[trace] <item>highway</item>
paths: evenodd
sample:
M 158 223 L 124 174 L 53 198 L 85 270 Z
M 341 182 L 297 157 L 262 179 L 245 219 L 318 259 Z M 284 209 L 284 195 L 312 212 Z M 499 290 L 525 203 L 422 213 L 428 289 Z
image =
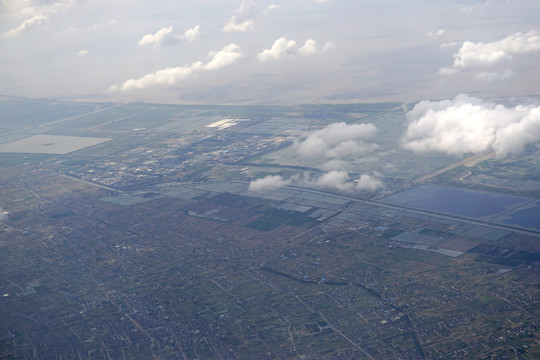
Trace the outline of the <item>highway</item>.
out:
M 454 169 L 460 166 L 471 164 L 476 164 L 480 162 L 488 159 L 495 155 L 493 151 L 490 151 L 486 153 L 486 152 L 479 154 L 473 155 L 439 170 L 423 176 L 412 181 L 415 185 L 426 181 L 432 178 Z

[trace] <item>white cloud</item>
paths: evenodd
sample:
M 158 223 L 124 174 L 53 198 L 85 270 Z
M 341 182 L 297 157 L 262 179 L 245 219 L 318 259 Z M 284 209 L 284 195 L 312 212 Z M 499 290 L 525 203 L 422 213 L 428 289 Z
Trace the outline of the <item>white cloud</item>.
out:
M 227 23 L 222 30 L 224 32 L 239 31 L 243 32 L 244 31 L 252 30 L 254 26 L 254 18 L 258 12 L 257 2 L 250 0 L 241 2 L 240 7 L 233 15 Z
M 257 56 L 260 61 L 266 61 L 272 59 L 277 59 L 282 57 L 286 55 L 292 54 L 297 43 L 293 40 L 289 40 L 283 37 L 275 41 L 270 49 L 266 49 Z
M 363 174 L 357 180 L 352 180 L 347 172 L 343 170 L 331 170 L 317 177 L 312 177 L 308 172 L 301 175 L 296 175 L 288 179 L 283 179 L 283 177 L 278 175 L 270 175 L 263 178 L 257 179 L 250 182 L 248 190 L 254 192 L 267 192 L 275 190 L 279 188 L 293 184 L 297 184 L 303 186 L 332 190 L 348 193 L 363 192 L 374 192 L 384 187 L 383 182 L 379 179 L 381 174 L 375 173 L 373 175 Z
M 487 43 L 465 41 L 457 53 L 453 55 L 455 60 L 453 66 L 462 69 L 472 67 L 487 66 L 494 65 L 503 61 L 512 59 L 512 55 L 524 54 L 533 52 L 540 51 L 540 32 L 536 31 L 530 31 L 527 33 L 518 32 L 510 35 L 501 40 Z
M 48 16 L 40 15 L 36 15 L 31 18 L 26 20 L 17 27 L 8 31 L 1 36 L 7 38 L 11 37 L 15 37 L 25 32 L 38 27 L 49 20 Z
M 312 54 L 320 52 L 325 52 L 335 47 L 332 43 L 328 42 L 321 48 L 319 48 L 317 43 L 316 41 L 312 39 L 308 39 L 305 43 L 298 51 L 302 54 Z
M 349 180 L 349 176 L 346 171 L 338 170 L 334 170 L 324 174 L 317 179 L 315 183 L 318 187 L 345 192 L 353 192 L 355 188 L 355 184 Z
M 355 189 L 359 191 L 364 191 L 373 192 L 384 187 L 382 181 L 377 178 L 377 173 L 373 176 L 366 174 L 362 174 L 358 180 L 357 179 Z
M 526 106 L 517 106 L 513 108 L 509 108 L 464 95 L 461 95 L 452 100 L 434 101 L 423 101 L 417 104 L 407 115 L 409 122 L 407 131 L 403 139 L 405 148 L 418 152 L 438 151 L 453 154 L 476 153 L 492 150 L 500 157 L 521 153 L 526 145 L 540 141 L 540 107 Z
M 226 32 L 235 31 L 246 32 L 244 31 L 252 30 L 254 26 L 254 21 L 252 20 L 246 20 L 238 24 L 232 23 L 230 23 L 226 24 L 222 31 Z
M 441 48 L 445 48 L 454 47 L 458 45 L 459 45 L 459 43 L 454 41 L 449 42 L 443 43 L 439 46 Z
M 335 48 L 335 45 L 333 43 L 329 42 L 328 42 L 323 46 L 322 51 L 325 52 L 327 51 Z
M 284 180 L 281 176 L 275 175 L 270 175 L 263 178 L 254 180 L 250 182 L 248 190 L 254 192 L 260 192 L 271 191 L 291 184 L 291 180 Z
M 474 79 L 477 80 L 489 83 L 493 83 L 495 82 L 508 80 L 513 78 L 514 74 L 513 70 L 509 69 L 508 69 L 503 72 L 504 73 L 490 72 L 484 72 L 478 73 L 474 75 Z
M 314 39 L 308 39 L 302 47 L 297 48 L 296 41 L 281 37 L 275 41 L 271 48 L 265 50 L 258 54 L 258 59 L 261 61 L 266 61 L 281 58 L 285 56 L 289 56 L 299 54 L 308 55 L 327 51 L 335 47 L 332 43 L 328 42 L 320 49 L 317 43 Z
M 348 193 L 365 192 L 374 192 L 385 187 L 380 179 L 381 175 L 375 172 L 373 175 L 363 174 L 358 179 L 352 180 L 347 171 L 341 170 L 331 170 L 317 177 L 313 177 L 310 173 L 304 173 L 301 175 L 295 175 L 289 179 L 285 179 L 281 176 L 277 175 L 270 175 L 263 178 L 257 179 L 250 182 L 248 190 L 252 192 L 269 192 L 288 185 L 295 184 L 302 186 L 331 190 Z
M 8 220 L 8 212 L 4 210 L 0 207 L 0 221 L 3 221 Z
M 200 35 L 200 27 L 201 26 L 197 25 L 190 29 L 186 30 L 184 34 L 173 34 L 173 30 L 172 26 L 164 27 L 159 30 L 154 34 L 146 34 L 139 40 L 137 44 L 142 46 L 147 45 L 161 46 L 166 45 L 174 45 L 186 41 L 192 42 L 196 40 Z
M 162 28 L 154 34 L 147 34 L 142 37 L 138 42 L 137 44 L 140 45 L 157 44 L 161 42 L 163 42 L 162 41 L 166 35 L 171 34 L 173 30 L 171 25 L 168 27 L 164 27 Z
M 194 62 L 190 65 L 163 69 L 146 75 L 138 79 L 130 79 L 126 81 L 120 86 L 114 85 L 109 88 L 109 91 L 144 89 L 150 86 L 162 84 L 163 85 L 174 85 L 193 74 L 199 72 L 204 71 L 215 70 L 233 63 L 243 56 L 240 48 L 235 44 L 229 44 L 219 51 L 214 51 L 209 53 L 210 60 L 205 64 L 201 61 Z
M 221 103 L 356 103 L 360 102 L 420 100 L 428 93 L 435 99 L 466 90 L 484 92 L 501 96 L 518 96 L 537 92 L 539 52 L 519 55 L 508 52 L 513 61 L 476 69 L 454 67 L 452 54 L 458 52 L 465 40 L 488 43 L 499 40 L 518 31 L 540 30 L 532 15 L 540 10 L 540 3 L 530 1 L 522 6 L 493 6 L 488 10 L 481 7 L 485 0 L 463 1 L 464 5 L 473 4 L 478 14 L 459 14 L 460 2 L 443 6 L 432 3 L 410 5 L 381 23 L 379 15 L 389 14 L 380 3 L 367 13 L 362 1 L 333 1 L 318 3 L 313 0 L 290 1 L 262 0 L 245 1 L 242 7 L 243 0 L 197 2 L 196 6 L 187 1 L 139 2 L 88 0 L 63 1 L 57 0 L 0 0 L 0 56 L 5 66 L 1 83 L 5 93 L 30 97 L 78 96 L 106 101 L 190 102 Z M 240 67 L 233 65 L 216 75 L 198 72 L 192 73 L 182 86 L 182 93 L 171 91 L 145 91 L 120 96 L 102 91 L 113 85 L 167 68 L 188 67 L 198 60 L 207 63 L 206 56 L 210 50 L 218 50 L 230 43 L 239 44 L 250 57 Z M 268 57 L 267 62 L 259 62 L 257 56 L 283 36 L 297 44 L 281 58 Z M 430 25 L 415 28 L 421 33 L 391 31 L 391 27 L 407 29 L 408 15 L 424 11 L 430 14 Z M 483 72 L 504 74 L 505 69 L 514 69 L 514 78 L 504 87 L 488 88 L 486 74 L 474 75 Z M 146 35 L 156 36 L 160 29 L 173 28 L 164 38 L 181 47 L 162 50 L 157 39 L 141 47 L 136 44 Z M 58 71 L 44 73 L 38 63 L 47 63 L 63 69 L 68 76 L 60 76 Z M 241 30 L 251 28 L 257 31 L 239 32 L 221 32 L 234 14 L 233 25 Z M 443 66 L 462 73 L 446 78 L 436 73 Z M 425 56 L 415 56 L 417 50 L 426 46 L 426 39 L 434 46 Z M 4 38 L 6 32 L 19 27 L 26 20 L 23 32 L 15 31 L 16 37 Z M 456 48 L 438 49 L 445 41 L 460 41 Z M 197 31 L 185 31 L 200 24 L 200 38 L 192 43 Z M 446 29 L 443 35 L 431 37 L 426 35 L 431 29 L 435 34 L 440 29 Z M 76 57 L 76 52 L 85 49 L 91 52 L 85 57 Z M 477 15 L 481 17 L 481 26 L 471 27 L 470 21 L 478 20 Z M 510 10 L 512 14 L 502 26 L 500 21 Z M 40 24 L 36 19 L 38 15 L 49 19 Z M 178 36 L 187 35 L 179 45 Z M 93 71 L 81 71 L 83 65 Z M 341 170 L 354 171 L 353 166 Z M 161 45 L 171 44 L 161 39 Z M 350 36 L 361 33 L 367 36 Z M 371 34 L 387 34 L 377 37 Z
M 311 54 L 317 52 L 317 43 L 316 41 L 312 39 L 308 39 L 305 43 L 299 50 L 300 53 L 307 54 Z
M 357 156 L 371 151 L 377 148 L 377 145 L 369 142 L 373 137 L 377 130 L 375 126 L 371 124 L 353 124 L 349 125 L 343 122 L 333 123 L 323 129 L 302 135 L 293 143 L 293 148 L 298 155 L 308 158 L 325 159 L 333 159 L 350 156 Z
M 243 56 L 243 54 L 238 46 L 234 44 L 229 44 L 220 51 L 216 51 L 210 52 L 209 56 L 211 59 L 204 67 L 205 70 L 215 70 L 233 63 L 234 62 Z
M 17 1 L 6 2 L 7 8 L 11 7 L 11 11 L 20 14 L 27 16 L 44 15 L 51 15 L 69 9 L 77 3 L 77 0 L 60 0 L 56 1 L 52 0 L 46 0 L 42 1 L 38 0 L 21 0 Z
M 76 4 L 76 0 L 44 1 L 37 1 L 22 0 L 18 1 L 7 1 L 6 4 L 1 3 L 0 7 L 5 7 L 4 12 L 30 17 L 25 20 L 17 27 L 8 31 L 1 36 L 6 38 L 18 36 L 27 31 L 37 28 L 47 22 L 48 22 L 51 16 L 61 11 L 64 11 Z
M 432 30 L 427 33 L 427 35 L 431 37 L 436 36 L 440 36 L 445 33 L 445 29 L 440 29 L 438 30 Z
M 341 170 L 332 170 L 322 175 L 314 181 L 307 181 L 308 185 L 326 189 L 335 190 L 348 193 L 361 192 L 373 192 L 384 187 L 382 181 L 378 179 L 379 174 L 370 175 L 366 174 L 362 174 L 359 179 L 353 180 L 351 181 L 348 172 Z
M 185 39 L 190 42 L 193 42 L 199 38 L 201 33 L 201 27 L 198 25 L 196 25 L 196 26 L 190 29 L 186 30 L 184 34 L 182 35 L 183 39 Z
M 81 51 L 77 52 L 77 55 L 80 56 L 84 56 L 89 54 L 89 51 L 87 50 L 79 50 Z
M 127 91 L 137 89 L 144 89 L 150 86 L 159 84 L 174 85 L 194 73 L 204 69 L 203 63 L 199 61 L 190 65 L 159 70 L 153 73 L 148 74 L 138 79 L 130 79 L 124 82 L 121 86 L 113 85 L 109 90 L 113 91 L 120 90 Z

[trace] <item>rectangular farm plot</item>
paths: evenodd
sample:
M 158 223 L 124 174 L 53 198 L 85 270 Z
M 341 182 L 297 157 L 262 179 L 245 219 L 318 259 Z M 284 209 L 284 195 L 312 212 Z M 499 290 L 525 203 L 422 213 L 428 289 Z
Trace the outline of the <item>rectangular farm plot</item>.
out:
M 420 245 L 424 245 L 431 246 L 441 243 L 442 239 L 433 236 L 405 231 L 394 237 L 393 236 L 392 240 L 402 242 Z
M 0 153 L 22 153 L 45 154 L 56 154 L 63 155 L 111 140 L 110 138 L 85 137 L 73 136 L 65 136 L 40 134 L 0 145 Z

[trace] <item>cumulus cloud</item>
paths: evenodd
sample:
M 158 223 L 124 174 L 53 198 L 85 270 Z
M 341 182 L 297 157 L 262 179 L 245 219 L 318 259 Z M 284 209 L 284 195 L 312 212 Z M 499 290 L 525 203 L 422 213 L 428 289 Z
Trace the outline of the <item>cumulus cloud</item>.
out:
M 202 62 L 198 61 L 189 65 L 171 68 L 166 68 L 143 76 L 143 77 L 136 79 L 129 79 L 119 86 L 115 85 L 111 86 L 110 91 L 114 91 L 121 90 L 125 91 L 137 89 L 144 89 L 150 86 L 158 84 L 174 85 L 194 73 L 203 70 L 204 66 Z
M 281 37 L 274 42 L 271 48 L 263 50 L 262 52 L 257 55 L 260 61 L 265 61 L 282 58 L 283 57 L 299 54 L 308 55 L 327 51 L 335 47 L 332 43 L 328 42 L 321 48 L 319 47 L 317 42 L 313 39 L 308 39 L 302 47 L 298 48 L 296 42 L 296 41 Z
M 487 43 L 480 42 L 476 43 L 469 41 L 465 41 L 460 48 L 458 52 L 453 55 L 454 59 L 453 67 L 457 69 L 462 69 L 474 67 L 491 66 L 507 60 L 511 60 L 512 56 L 540 51 L 540 31 L 530 31 L 526 33 L 518 32 L 510 35 L 501 40 Z
M 432 30 L 427 33 L 427 35 L 431 37 L 436 36 L 440 36 L 445 33 L 445 29 L 440 29 L 438 30 Z
M 316 181 L 316 185 L 319 187 L 346 192 L 353 192 L 355 187 L 354 183 L 349 180 L 349 176 L 346 171 L 338 170 L 334 170 L 321 175 Z
M 263 178 L 257 179 L 250 182 L 248 190 L 252 192 L 269 192 L 288 185 L 294 184 L 298 185 L 347 193 L 366 192 L 374 192 L 384 187 L 383 183 L 380 179 L 380 174 L 376 173 L 371 175 L 363 174 L 357 179 L 352 180 L 349 174 L 343 170 L 331 170 L 317 177 L 315 177 L 308 173 L 301 175 L 295 175 L 289 179 L 285 179 L 278 175 L 270 175 Z
M 294 49 L 297 43 L 293 40 L 289 40 L 283 37 L 275 41 L 270 49 L 266 49 L 257 56 L 260 61 L 265 61 L 273 59 L 277 59 L 286 55 L 290 55 L 290 54 L 294 53 Z
M 233 15 L 227 23 L 222 30 L 224 32 L 239 31 L 243 32 L 244 31 L 252 30 L 254 26 L 254 18 L 258 12 L 257 2 L 251 0 L 249 1 L 243 1 L 241 4 L 239 9 L 235 11 Z
M 235 44 L 230 44 L 218 51 L 209 52 L 209 60 L 206 64 L 201 61 L 195 62 L 189 65 L 159 70 L 137 79 L 130 79 L 126 81 L 120 86 L 114 85 L 109 88 L 109 91 L 116 91 L 121 90 L 125 91 L 137 89 L 144 89 L 150 86 L 162 84 L 163 85 L 174 85 L 193 74 L 204 71 L 216 70 L 220 68 L 224 67 L 233 63 L 243 56 L 241 49 Z
M 364 154 L 377 148 L 377 145 L 369 142 L 374 136 L 377 130 L 375 126 L 371 124 L 347 124 L 342 121 L 337 123 L 333 123 L 322 129 L 312 132 L 303 134 L 293 143 L 293 148 L 298 155 L 308 158 L 331 159 L 354 155 Z
M 15 37 L 25 32 L 38 27 L 49 20 L 48 16 L 40 15 L 36 15 L 31 18 L 26 20 L 20 24 L 17 28 L 12 29 L 3 34 L 3 37 L 7 38 L 11 37 Z
M 257 179 L 250 182 L 248 190 L 254 192 L 261 192 L 272 191 L 277 189 L 291 184 L 291 180 L 286 180 L 282 177 L 278 175 L 270 175 L 263 178 Z
M 510 69 L 506 69 L 503 73 L 491 72 L 482 72 L 475 74 L 474 79 L 477 80 L 489 83 L 493 83 L 495 82 L 502 81 L 510 79 L 514 77 L 514 71 Z
M 167 27 L 163 27 L 154 34 L 146 34 L 139 40 L 137 44 L 141 46 L 148 45 L 160 46 L 173 45 L 181 43 L 186 41 L 191 42 L 195 41 L 200 35 L 201 30 L 199 25 L 192 28 L 187 30 L 182 34 L 174 34 L 172 26 Z
M 243 54 L 238 46 L 234 44 L 230 44 L 219 51 L 212 51 L 209 55 L 211 59 L 204 67 L 205 70 L 215 70 L 233 63 L 241 57 L 243 56 Z
M 369 174 L 362 174 L 357 180 L 351 180 L 350 176 L 346 171 L 340 170 L 333 170 L 323 174 L 315 180 L 307 181 L 308 185 L 324 189 L 332 190 L 336 190 L 340 192 L 350 193 L 361 192 L 374 192 L 384 187 L 382 182 L 379 178 L 380 174 L 367 175 Z
M 375 192 L 377 190 L 383 188 L 383 184 L 381 180 L 376 177 L 378 174 L 373 175 L 363 174 L 362 174 L 358 180 L 357 179 L 355 189 L 359 191 Z
M 139 40 L 137 44 L 140 45 L 157 44 L 162 42 L 165 37 L 173 32 L 172 26 L 168 26 L 170 27 L 164 27 L 162 28 L 154 34 L 147 34 L 145 35 Z
M 540 107 L 528 106 L 518 106 L 511 108 L 483 101 L 463 94 L 452 100 L 432 101 L 423 101 L 417 104 L 407 115 L 409 123 L 406 133 L 403 139 L 405 148 L 417 152 L 424 152 L 437 151 L 452 154 L 477 153 L 492 150 L 500 157 L 521 153 L 526 145 L 540 142 Z
M 308 39 L 305 43 L 298 51 L 302 54 L 311 54 L 328 51 L 329 50 L 334 48 L 334 46 L 331 42 L 327 42 L 322 48 L 319 48 L 318 44 L 315 40 L 311 39 Z
M 299 50 L 300 53 L 307 54 L 311 54 L 317 52 L 317 43 L 316 41 L 312 39 L 308 39 L 305 43 Z
M 190 42 L 193 42 L 199 38 L 201 31 L 201 29 L 199 25 L 196 25 L 196 26 L 190 29 L 186 30 L 182 36 L 182 39 L 184 39 Z
M 39 27 L 49 21 L 50 17 L 56 13 L 67 10 L 75 4 L 77 0 L 62 0 L 56 1 L 7 1 L 5 5 L 2 3 L 1 7 L 5 6 L 5 11 L 18 15 L 23 15 L 28 18 L 22 22 L 19 26 L 4 33 L 2 37 L 6 38 L 19 36 L 23 33 Z

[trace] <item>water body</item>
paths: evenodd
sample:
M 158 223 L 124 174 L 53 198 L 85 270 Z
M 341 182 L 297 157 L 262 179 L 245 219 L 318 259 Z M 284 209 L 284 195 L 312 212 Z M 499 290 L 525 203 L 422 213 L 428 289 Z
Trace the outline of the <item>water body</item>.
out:
M 509 214 L 505 218 L 500 221 L 505 224 L 521 226 L 522 227 L 540 230 L 540 201 L 537 201 L 531 206 L 524 207 L 513 212 Z
M 478 219 L 481 219 L 493 216 L 513 208 L 530 200 L 527 198 L 470 190 L 456 188 L 445 186 L 427 184 L 415 187 L 386 197 L 382 199 L 383 202 L 417 209 L 437 212 Z

